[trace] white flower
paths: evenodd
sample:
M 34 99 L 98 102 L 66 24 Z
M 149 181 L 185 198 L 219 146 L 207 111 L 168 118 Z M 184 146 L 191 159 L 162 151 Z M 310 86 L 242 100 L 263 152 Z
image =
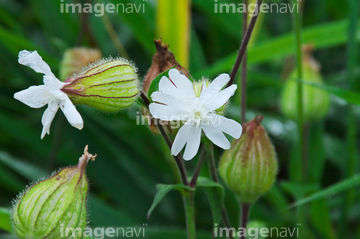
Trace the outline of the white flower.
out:
M 194 90 L 192 82 L 184 75 L 174 68 L 169 71 L 169 80 L 166 76 L 162 77 L 159 83 L 159 91 L 155 92 L 151 95 L 152 99 L 155 103 L 150 104 L 149 109 L 152 115 L 156 118 L 167 121 L 181 120 L 185 121 L 184 125 L 180 128 L 176 136 L 173 144 L 171 150 L 172 155 L 178 155 L 186 143 L 186 148 L 184 154 L 184 159 L 189 160 L 193 158 L 199 149 L 202 131 L 216 145 L 224 149 L 230 149 L 230 143 L 223 133 L 225 133 L 235 138 L 239 138 L 242 131 L 241 125 L 235 121 L 224 117 L 215 113 L 215 111 L 224 105 L 234 93 L 238 86 L 232 85 L 224 90 L 220 90 L 229 82 L 230 78 L 228 74 L 220 74 L 208 87 L 204 81 L 200 95 L 198 97 Z
M 19 56 L 18 62 L 23 65 L 28 66 L 38 73 L 44 74 L 43 81 L 45 85 L 31 86 L 27 89 L 14 94 L 14 98 L 33 108 L 40 108 L 47 104 L 48 106 L 43 115 L 41 120 L 43 127 L 41 135 L 41 139 L 43 139 L 46 133 L 50 134 L 50 125 L 57 111 L 60 107 L 70 124 L 79 129 L 83 129 L 83 122 L 82 118 L 71 101 L 65 93 L 60 90 L 66 83 L 59 81 L 51 71 L 50 68 L 47 64 L 36 51 L 31 52 L 24 50 L 19 52 Z

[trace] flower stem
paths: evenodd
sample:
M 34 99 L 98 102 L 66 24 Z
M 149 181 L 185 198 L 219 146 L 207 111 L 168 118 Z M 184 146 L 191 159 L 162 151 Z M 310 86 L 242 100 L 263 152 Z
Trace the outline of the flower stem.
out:
M 246 121 L 246 111 L 247 91 L 247 53 L 245 49 L 244 58 L 242 62 L 241 81 L 241 122 L 244 124 Z M 245 38 L 248 22 L 248 13 L 246 12 L 244 13 L 243 14 L 243 38 Z M 245 7 L 246 6 L 248 6 L 248 0 L 244 0 Z
M 360 5 L 358 0 L 349 0 L 349 11 L 350 13 L 349 18 L 350 22 L 349 29 L 349 33 L 347 65 L 347 71 L 348 79 L 350 86 L 350 90 L 354 92 L 358 91 L 358 81 L 355 75 L 355 68 L 357 63 L 358 55 L 358 45 L 356 41 L 357 20 L 359 13 L 360 9 Z M 349 177 L 353 176 L 356 172 L 357 166 L 357 134 L 355 106 L 353 105 L 348 105 L 348 115 L 347 140 L 348 158 L 346 168 L 345 177 Z M 350 189 L 344 196 L 343 201 L 341 218 L 339 228 L 339 237 L 346 238 L 348 237 L 348 220 L 349 212 L 354 203 L 355 195 L 355 189 Z
M 210 157 L 208 157 L 208 165 L 211 178 L 213 181 L 218 183 L 219 182 L 216 167 L 214 155 L 213 144 L 210 144 L 209 150 L 210 152 Z M 231 228 L 231 224 L 229 219 L 227 210 L 225 206 L 225 204 L 222 209 L 222 219 L 224 224 L 227 228 Z M 230 239 L 233 239 L 233 235 L 230 234 Z
M 189 184 L 187 177 L 186 169 L 184 164 L 183 161 L 181 154 L 172 157 L 174 158 L 180 174 L 181 180 L 183 184 L 188 186 Z M 172 143 L 165 130 L 163 126 L 158 119 L 155 119 L 155 123 L 157 126 L 161 134 L 168 146 L 171 151 Z M 140 91 L 140 96 L 144 102 L 144 103 L 147 109 L 148 108 L 150 104 L 150 101 L 144 93 L 145 92 Z
M 185 209 L 186 219 L 187 231 L 188 239 L 196 239 L 196 228 L 195 221 L 194 202 L 194 192 L 188 191 L 183 193 L 183 200 Z
M 233 84 L 235 80 L 236 75 L 244 57 L 246 50 L 248 44 L 257 20 L 259 15 L 259 14 L 254 14 L 251 19 L 251 20 L 247 29 L 238 53 L 238 55 L 233 68 L 230 75 L 230 80 L 227 86 L 229 86 Z M 263 0 L 257 0 L 257 2 L 255 12 L 257 12 L 258 13 L 259 7 L 262 3 Z
M 292 0 L 293 4 L 297 7 L 296 8 L 293 15 L 293 21 L 294 27 L 296 48 L 297 58 L 297 68 L 298 72 L 297 77 L 299 80 L 297 84 L 297 93 L 298 115 L 298 123 L 297 121 L 298 129 L 298 134 L 299 138 L 297 143 L 301 153 L 299 158 L 297 158 L 298 162 L 296 165 L 300 165 L 299 166 L 302 172 L 300 175 L 300 183 L 302 184 L 306 182 L 306 173 L 307 169 L 305 167 L 305 142 L 304 131 L 303 108 L 303 88 L 301 80 L 303 79 L 303 63 L 302 40 L 302 26 L 301 13 L 299 4 L 297 0 Z M 302 206 L 297 208 L 297 217 L 300 223 L 304 223 L 304 211 Z
M 251 208 L 251 204 L 244 203 L 240 203 L 241 210 L 240 217 L 240 227 L 246 229 L 248 221 L 250 209 Z M 240 235 L 240 239 L 245 239 L 246 237 L 245 233 L 244 235 L 243 233 L 241 237 Z
M 194 173 L 192 179 L 190 183 L 190 187 L 195 188 L 196 186 L 197 180 L 200 174 L 201 169 L 206 158 L 206 151 L 205 147 L 202 147 L 201 153 L 199 159 L 195 168 Z

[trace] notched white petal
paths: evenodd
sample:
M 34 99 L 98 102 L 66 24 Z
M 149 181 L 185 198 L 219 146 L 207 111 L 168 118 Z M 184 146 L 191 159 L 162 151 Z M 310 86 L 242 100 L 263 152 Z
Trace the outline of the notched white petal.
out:
M 23 50 L 19 52 L 18 58 L 18 62 L 23 65 L 27 66 L 31 68 L 38 73 L 42 73 L 49 76 L 55 77 L 47 63 L 46 63 L 36 51 L 31 52 L 26 50 Z

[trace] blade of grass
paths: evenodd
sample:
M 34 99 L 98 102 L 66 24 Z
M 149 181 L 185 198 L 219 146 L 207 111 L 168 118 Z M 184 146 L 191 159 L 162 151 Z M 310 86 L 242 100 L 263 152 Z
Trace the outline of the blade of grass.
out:
M 190 32 L 190 0 L 174 0 L 170 1 L 166 0 L 159 0 L 157 6 L 157 15 L 156 19 L 157 23 L 157 36 L 163 39 L 163 41 L 169 44 L 173 53 L 180 64 L 188 70 L 189 64 L 189 54 Z

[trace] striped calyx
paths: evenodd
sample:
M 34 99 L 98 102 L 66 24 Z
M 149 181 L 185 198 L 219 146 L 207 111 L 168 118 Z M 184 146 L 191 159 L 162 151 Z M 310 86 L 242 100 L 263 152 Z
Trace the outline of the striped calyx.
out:
M 263 118 L 264 117 L 256 117 L 256 118 L 243 126 L 243 135 L 237 140 L 233 141 L 230 149 L 224 152 L 219 165 L 219 171 L 221 176 L 227 185 L 237 196 L 242 203 L 252 203 L 269 190 L 275 181 L 278 167 L 275 150 L 264 128 L 260 124 Z
M 12 217 L 13 221 L 13 227 L 16 234 L 21 238 L 31 239 L 50 238 L 82 238 L 82 233 L 86 227 L 87 221 L 86 199 L 88 190 L 88 182 L 85 174 L 86 166 L 89 160 L 94 161 L 96 156 L 89 154 L 86 146 L 82 157 L 80 157 L 79 162 L 75 167 L 69 167 L 61 170 L 48 179 L 41 181 L 28 188 L 24 193 L 20 195 L 14 205 Z M 77 229 L 77 235 L 66 235 L 66 228 L 71 229 Z
M 302 89 L 302 102 L 303 120 L 307 123 L 322 119 L 327 113 L 329 109 L 330 103 L 330 97 L 329 93 L 324 90 L 314 86 L 307 84 L 303 84 Z M 297 68 L 291 74 L 289 79 L 286 82 L 283 88 L 281 100 L 281 109 L 285 116 L 295 121 L 299 119 L 298 108 L 299 108 L 298 95 L 298 80 L 297 82 L 298 75 Z M 324 83 L 323 79 L 320 73 L 320 66 L 313 57 L 311 53 L 311 47 L 304 47 L 303 70 L 303 77 L 302 81 L 316 84 L 321 85 Z
M 120 110 L 133 104 L 137 97 L 138 93 L 136 69 L 134 66 L 124 59 L 117 58 L 115 59 L 103 60 L 95 64 L 91 65 L 78 75 L 66 79 L 65 83 L 68 83 L 62 89 L 69 97 L 73 103 L 79 103 L 88 105 L 102 111 L 111 112 Z

